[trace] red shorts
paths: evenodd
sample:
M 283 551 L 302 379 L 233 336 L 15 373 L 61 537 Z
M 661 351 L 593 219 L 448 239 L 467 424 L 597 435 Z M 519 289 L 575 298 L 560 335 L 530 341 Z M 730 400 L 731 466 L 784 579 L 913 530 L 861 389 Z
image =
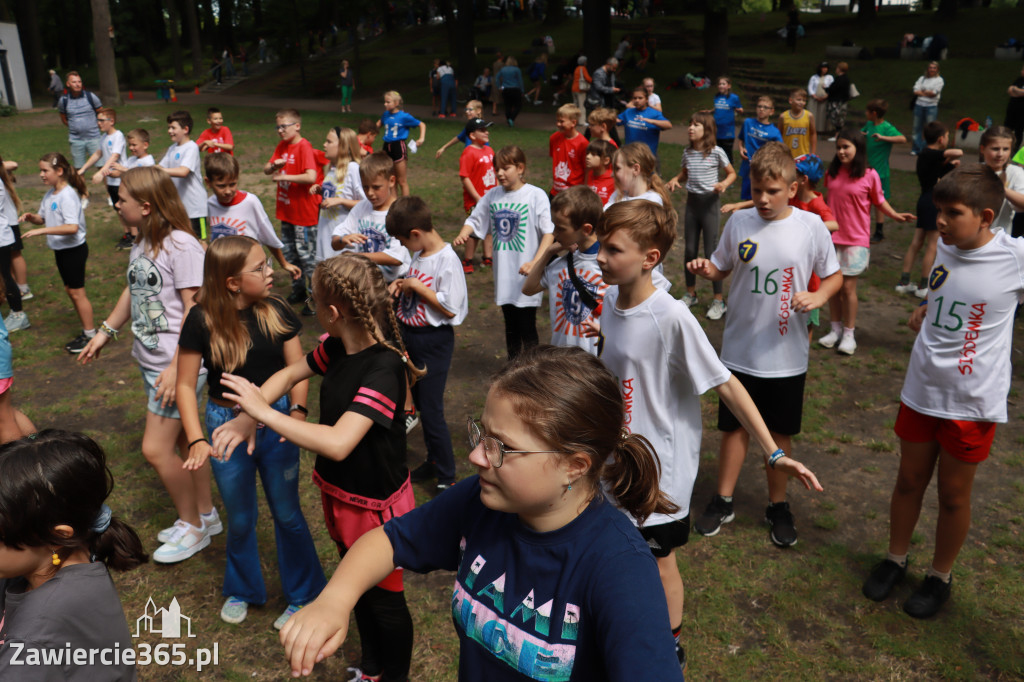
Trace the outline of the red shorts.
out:
M 392 518 L 403 515 L 415 507 L 415 500 L 413 490 L 408 480 L 390 506 L 379 510 L 373 510 L 347 503 L 321 490 L 323 508 L 327 529 L 331 538 L 338 546 L 341 554 L 351 547 L 359 537 L 383 524 Z M 397 568 L 377 585 L 383 589 L 394 592 L 403 591 L 403 574 L 401 568 Z
M 901 403 L 894 430 L 901 439 L 914 443 L 937 441 L 942 449 L 958 460 L 969 463 L 979 463 L 988 458 L 995 433 L 996 424 L 991 422 L 956 420 L 939 418 L 922 414 Z

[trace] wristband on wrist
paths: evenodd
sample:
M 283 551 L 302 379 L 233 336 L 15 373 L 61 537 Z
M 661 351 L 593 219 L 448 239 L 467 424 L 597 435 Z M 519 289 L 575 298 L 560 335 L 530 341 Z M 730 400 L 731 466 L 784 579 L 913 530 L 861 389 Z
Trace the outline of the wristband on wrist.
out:
M 192 450 L 190 449 L 196 444 L 201 442 L 205 442 L 209 445 L 209 441 L 204 437 L 205 438 L 200 438 L 193 441 L 188 444 L 188 450 Z
M 110 338 L 116 341 L 118 338 L 119 332 L 108 324 L 105 320 L 100 326 L 100 331 Z
M 308 415 L 308 409 L 304 406 L 298 403 L 290 405 L 290 412 L 299 411 L 304 415 Z
M 773 469 L 775 468 L 775 465 L 778 460 L 786 456 L 784 451 L 780 448 L 778 449 L 769 456 L 768 461 L 769 466 Z

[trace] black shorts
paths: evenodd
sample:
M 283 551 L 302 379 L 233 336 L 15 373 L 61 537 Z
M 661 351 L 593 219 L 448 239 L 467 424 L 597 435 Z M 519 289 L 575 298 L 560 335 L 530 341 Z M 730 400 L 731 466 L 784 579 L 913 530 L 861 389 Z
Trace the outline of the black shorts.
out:
M 203 240 L 205 241 L 208 237 L 207 231 L 208 221 L 207 217 L 200 217 L 196 218 L 190 218 L 191 225 L 197 239 Z
M 68 249 L 55 250 L 54 254 L 57 267 L 64 286 L 70 289 L 80 289 L 85 287 L 85 267 L 88 256 L 88 246 L 86 242 Z
M 115 212 L 116 210 L 116 205 L 119 199 L 119 185 L 106 185 L 107 192 L 114 207 Z
M 389 142 L 384 142 L 382 150 L 389 155 L 389 156 L 395 163 L 407 160 L 408 156 L 406 140 L 396 140 Z
M 690 532 L 690 520 L 688 516 L 682 519 L 671 521 L 667 523 L 650 526 L 643 526 L 639 528 L 642 536 L 647 543 L 653 555 L 657 558 L 663 558 L 669 556 L 675 548 L 683 546 L 687 544 Z
M 10 225 L 14 235 L 14 242 L 10 245 L 11 251 L 20 252 L 24 250 L 24 248 L 21 233 L 19 225 Z
M 937 217 L 938 211 L 933 201 L 933 195 L 930 190 L 920 196 L 916 206 L 917 220 L 917 228 L 927 231 L 937 231 Z
M 801 427 L 804 387 L 806 378 L 806 372 L 796 376 L 775 378 L 757 377 L 739 372 L 732 372 L 748 392 L 770 431 L 778 434 L 791 436 L 800 433 Z M 718 430 L 724 432 L 732 432 L 743 426 L 721 399 L 719 403 Z

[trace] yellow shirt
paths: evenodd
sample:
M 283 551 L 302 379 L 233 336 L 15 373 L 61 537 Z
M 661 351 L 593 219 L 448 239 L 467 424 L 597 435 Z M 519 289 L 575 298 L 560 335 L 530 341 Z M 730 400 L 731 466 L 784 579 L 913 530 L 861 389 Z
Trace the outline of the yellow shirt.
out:
M 793 157 L 796 158 L 804 154 L 810 153 L 810 144 L 809 133 L 810 115 L 806 108 L 799 116 L 794 118 L 790 110 L 785 111 L 781 116 L 783 123 L 783 129 L 782 134 L 784 142 Z

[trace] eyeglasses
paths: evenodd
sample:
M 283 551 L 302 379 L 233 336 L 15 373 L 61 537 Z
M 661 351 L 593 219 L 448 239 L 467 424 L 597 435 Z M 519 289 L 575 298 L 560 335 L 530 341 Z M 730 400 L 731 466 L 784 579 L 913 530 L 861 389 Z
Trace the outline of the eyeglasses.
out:
M 296 121 L 291 123 L 283 124 L 276 125 L 275 128 L 278 132 L 282 132 L 285 131 L 289 126 L 297 125 Z
M 772 110 L 774 106 L 764 105 L 758 105 L 757 104 L 756 109 L 761 110 Z
M 269 272 L 273 272 L 273 264 L 271 258 L 267 258 L 263 264 L 256 268 L 239 273 L 239 275 L 250 274 L 264 275 Z
M 505 445 L 499 440 L 492 436 L 483 435 L 478 421 L 470 417 L 467 419 L 468 439 L 471 450 L 475 450 L 477 446 L 482 444 L 485 456 L 491 466 L 496 469 L 501 467 L 506 454 L 562 453 L 567 451 L 527 451 L 506 449 Z

